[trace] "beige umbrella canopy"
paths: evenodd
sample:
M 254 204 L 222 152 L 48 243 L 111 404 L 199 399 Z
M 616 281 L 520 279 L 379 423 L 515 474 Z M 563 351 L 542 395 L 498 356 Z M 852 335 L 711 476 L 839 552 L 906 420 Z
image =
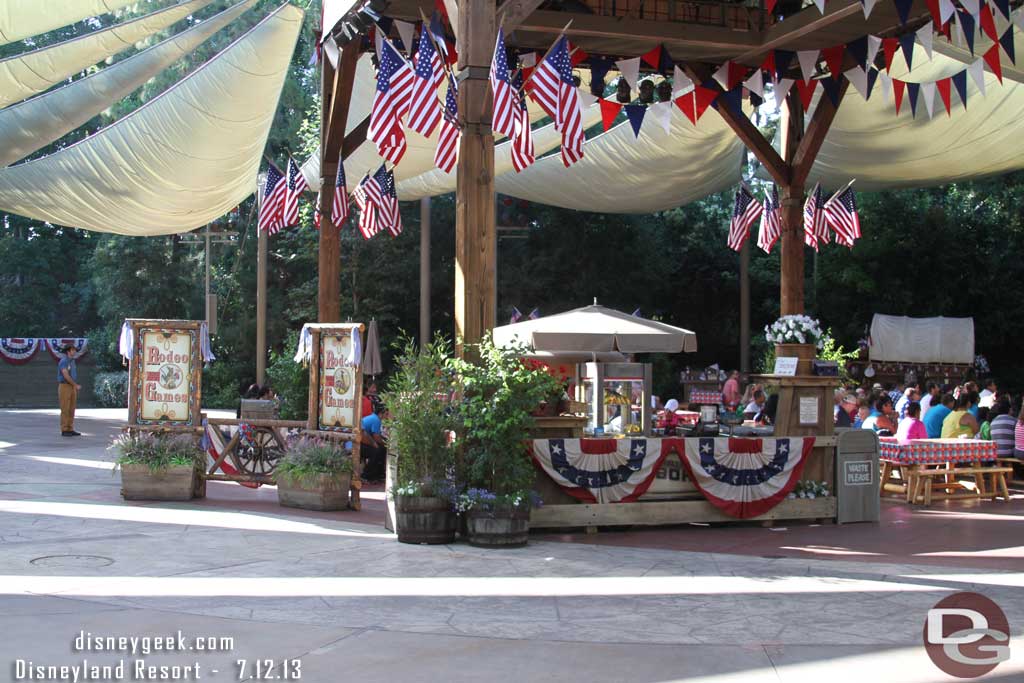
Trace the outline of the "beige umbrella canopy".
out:
M 562 313 L 495 328 L 492 335 L 497 346 L 508 346 L 517 341 L 528 344 L 537 351 L 557 352 L 560 357 L 570 353 L 595 353 L 618 352 L 626 354 L 655 352 L 674 353 L 697 351 L 697 340 L 694 332 L 655 321 L 645 319 L 595 304 Z
M 382 372 L 382 365 L 380 352 L 378 326 L 375 319 L 371 319 L 368 328 L 362 365 L 362 371 L 364 375 L 369 375 L 374 376 Z

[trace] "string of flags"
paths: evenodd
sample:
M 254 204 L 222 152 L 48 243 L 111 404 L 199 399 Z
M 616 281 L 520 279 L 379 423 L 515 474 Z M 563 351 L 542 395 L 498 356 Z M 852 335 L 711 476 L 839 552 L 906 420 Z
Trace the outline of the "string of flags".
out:
M 524 314 L 516 307 L 512 307 L 512 313 L 510 317 L 510 325 L 519 322 L 524 319 Z M 540 316 L 539 308 L 534 307 L 525 317 L 530 320 L 538 319 Z

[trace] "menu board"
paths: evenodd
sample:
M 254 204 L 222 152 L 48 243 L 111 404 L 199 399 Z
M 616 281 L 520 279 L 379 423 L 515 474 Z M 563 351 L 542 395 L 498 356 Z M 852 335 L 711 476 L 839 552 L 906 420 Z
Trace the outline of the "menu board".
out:
M 350 430 L 355 428 L 357 388 L 357 368 L 347 364 L 352 351 L 352 339 L 350 330 L 340 330 L 335 332 L 324 332 L 320 335 L 318 428 L 324 430 Z
M 193 425 L 193 409 L 197 403 L 194 358 L 193 354 L 197 347 L 195 330 L 144 327 L 139 330 L 135 355 L 134 419 L 139 424 Z

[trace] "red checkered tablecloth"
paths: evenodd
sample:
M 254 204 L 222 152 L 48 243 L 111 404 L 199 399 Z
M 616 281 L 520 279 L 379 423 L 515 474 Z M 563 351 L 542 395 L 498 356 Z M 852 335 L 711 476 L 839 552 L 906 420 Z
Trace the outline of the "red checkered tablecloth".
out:
M 899 444 L 894 437 L 880 437 L 880 457 L 884 460 L 889 460 L 905 464 L 933 464 L 971 462 L 979 460 L 995 460 L 997 456 L 997 444 L 993 441 L 966 439 L 925 439 L 913 440 L 904 444 Z
M 689 403 L 694 403 L 712 405 L 718 405 L 721 401 L 721 392 L 712 390 L 700 389 L 690 389 Z

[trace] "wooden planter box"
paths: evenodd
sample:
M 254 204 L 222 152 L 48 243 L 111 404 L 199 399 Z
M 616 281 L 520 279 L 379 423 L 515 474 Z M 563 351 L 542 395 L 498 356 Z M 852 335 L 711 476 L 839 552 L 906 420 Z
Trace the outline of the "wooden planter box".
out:
M 797 376 L 808 376 L 812 375 L 812 363 L 815 359 L 817 354 L 817 347 L 813 344 L 802 344 L 784 343 L 775 345 L 776 353 L 776 357 L 798 357 Z
M 396 514 L 396 529 L 399 542 L 414 544 L 449 544 L 454 542 L 457 524 L 456 514 L 452 511 L 450 502 L 440 497 L 412 496 L 400 496 L 395 496 Z
M 283 506 L 318 511 L 333 511 L 346 509 L 349 504 L 349 491 L 351 483 L 351 474 L 325 475 L 298 479 L 277 475 L 277 485 L 279 504 Z
M 524 507 L 519 509 L 490 512 L 471 510 L 466 514 L 468 543 L 473 546 L 487 548 L 517 548 L 527 545 L 530 526 L 530 508 Z
M 153 472 L 147 465 L 129 464 L 121 466 L 122 489 L 121 494 L 125 500 L 187 501 L 192 499 L 200 488 L 196 486 L 196 469 L 192 466 L 174 466 Z

